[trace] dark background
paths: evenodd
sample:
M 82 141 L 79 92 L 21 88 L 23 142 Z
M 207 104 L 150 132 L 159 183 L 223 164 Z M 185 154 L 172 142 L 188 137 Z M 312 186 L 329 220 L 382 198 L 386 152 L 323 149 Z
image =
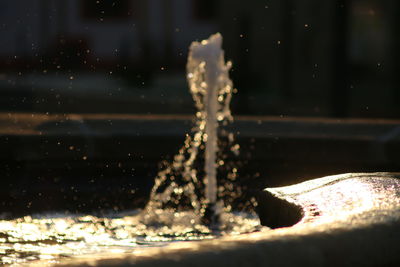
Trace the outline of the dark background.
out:
M 4 111 L 17 111 L 63 113 L 137 113 L 144 114 L 171 113 L 193 113 L 193 105 L 185 80 L 185 66 L 188 47 L 193 40 L 201 40 L 216 32 L 223 33 L 226 58 L 233 61 L 232 77 L 239 93 L 234 99 L 233 114 L 300 116 L 398 118 L 400 114 L 399 61 L 399 3 L 394 0 L 300 0 L 262 0 L 250 1 L 228 0 L 81 0 L 62 1 L 50 0 L 14 0 L 0 2 L 0 109 Z
M 192 41 L 204 39 L 217 32 L 223 33 L 226 58 L 234 63 L 230 74 L 239 93 L 233 97 L 232 110 L 236 122 L 229 126 L 241 148 L 239 157 L 226 160 L 235 161 L 239 170 L 239 180 L 246 192 L 254 193 L 267 186 L 282 186 L 326 175 L 351 172 L 400 171 L 400 126 L 399 35 L 400 2 L 396 0 L 259 0 L 250 1 L 230 0 L 34 0 L 2 0 L 0 4 L 0 213 L 23 214 L 46 210 L 92 211 L 129 209 L 145 205 L 162 160 L 171 161 L 190 131 L 195 110 L 185 79 L 185 69 L 188 47 Z

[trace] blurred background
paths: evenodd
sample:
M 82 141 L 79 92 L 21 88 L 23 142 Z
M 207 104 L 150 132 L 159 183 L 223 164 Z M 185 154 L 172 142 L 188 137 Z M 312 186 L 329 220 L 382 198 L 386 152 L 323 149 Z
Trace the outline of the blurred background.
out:
M 29 214 L 34 211 L 51 210 L 89 211 L 131 209 L 145 204 L 162 160 L 170 161 L 182 145 L 186 134 L 190 132 L 195 109 L 186 81 L 185 68 L 189 44 L 193 41 L 204 39 L 217 32 L 223 33 L 226 58 L 233 63 L 231 76 L 238 91 L 231 106 L 235 121 L 229 128 L 236 136 L 241 152 L 237 158 L 225 158 L 238 166 L 240 182 L 246 192 L 256 191 L 266 186 L 282 186 L 326 175 L 350 172 L 400 171 L 400 57 L 399 48 L 400 2 L 396 0 L 258 0 L 251 1 L 229 0 L 1 0 L 0 8 L 0 218 L 4 212 Z
M 63 1 L 48 0 L 12 1 L 0 1 L 0 110 L 9 112 L 88 113 L 135 113 L 146 114 L 169 113 L 193 113 L 193 105 L 185 79 L 185 67 L 188 47 L 193 40 L 201 40 L 216 32 L 222 32 L 227 59 L 233 62 L 232 76 L 238 93 L 232 106 L 233 114 L 260 115 L 338 117 L 396 118 L 400 117 L 399 44 L 399 2 L 394 0 L 302 0 L 264 0 L 250 1 L 228 0 L 78 0 Z

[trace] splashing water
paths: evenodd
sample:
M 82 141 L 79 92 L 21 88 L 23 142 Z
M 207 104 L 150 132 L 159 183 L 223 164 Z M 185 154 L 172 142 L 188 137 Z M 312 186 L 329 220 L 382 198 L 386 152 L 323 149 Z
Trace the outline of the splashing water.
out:
M 162 246 L 173 241 L 210 239 L 227 234 L 231 235 L 252 232 L 261 229 L 258 217 L 254 213 L 233 212 L 234 202 L 242 197 L 242 188 L 235 182 L 238 175 L 237 163 L 230 160 L 239 154 L 239 145 L 234 143 L 234 136 L 223 127 L 233 121 L 229 106 L 234 89 L 228 74 L 232 64 L 224 62 L 224 54 L 221 48 L 222 38 L 219 33 L 201 42 L 191 44 L 187 66 L 187 79 L 197 110 L 195 124 L 192 135 L 187 134 L 184 144 L 171 163 L 167 164 L 157 176 L 146 208 L 142 211 L 133 211 L 127 214 L 113 214 L 109 217 L 81 216 L 62 217 L 57 214 L 30 216 L 13 220 L 0 220 L 0 264 L 22 263 L 34 260 L 49 260 L 86 254 L 118 252 L 125 253 L 139 246 Z
M 225 160 L 228 158 L 239 154 L 239 145 L 234 143 L 233 134 L 223 129 L 218 133 L 218 128 L 224 126 L 233 121 L 229 107 L 234 90 L 232 82 L 229 77 L 230 62 L 225 63 L 223 50 L 221 49 L 222 39 L 221 34 L 216 34 L 201 42 L 193 42 L 190 47 L 187 68 L 187 79 L 197 109 L 195 125 L 193 129 L 193 136 L 187 135 L 184 145 L 174 159 L 172 163 L 159 173 L 151 193 L 150 201 L 146 208 L 146 218 L 158 219 L 154 212 L 170 207 L 174 209 L 192 209 L 195 214 L 200 217 L 200 221 L 212 227 L 220 226 L 220 216 L 223 211 L 230 211 L 233 201 L 241 196 L 241 188 L 234 183 L 238 174 L 237 167 Z M 221 175 L 217 178 L 218 170 L 222 170 Z

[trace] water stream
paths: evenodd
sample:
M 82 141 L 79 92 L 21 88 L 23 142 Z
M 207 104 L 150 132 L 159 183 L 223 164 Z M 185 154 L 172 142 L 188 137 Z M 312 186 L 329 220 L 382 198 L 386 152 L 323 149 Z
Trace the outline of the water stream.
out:
M 235 201 L 242 200 L 242 190 L 237 181 L 239 173 L 235 158 L 239 152 L 239 145 L 235 143 L 233 134 L 228 132 L 224 127 L 233 121 L 229 107 L 234 88 L 228 74 L 231 66 L 231 62 L 225 63 L 221 35 L 216 34 L 201 42 L 193 42 L 190 48 L 187 66 L 187 79 L 197 110 L 192 134 L 187 134 L 182 148 L 170 163 L 165 163 L 155 180 L 155 184 L 151 192 L 150 199 L 144 210 L 133 211 L 122 213 L 113 213 L 105 217 L 86 215 L 65 216 L 56 213 L 32 215 L 17 219 L 0 221 L 0 264 L 22 263 L 34 260 L 48 260 L 87 254 L 108 253 L 113 252 L 126 253 L 139 246 L 164 246 L 170 242 L 209 239 L 228 234 L 232 235 L 256 231 L 261 228 L 257 214 L 240 211 L 235 208 Z M 255 200 L 249 199 L 247 205 L 255 205 Z

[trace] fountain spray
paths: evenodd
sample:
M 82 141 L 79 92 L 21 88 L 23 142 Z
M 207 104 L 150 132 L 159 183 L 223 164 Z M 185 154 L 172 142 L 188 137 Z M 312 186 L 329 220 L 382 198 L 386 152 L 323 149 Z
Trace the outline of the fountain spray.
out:
M 164 204 L 171 203 L 177 208 L 189 205 L 200 218 L 203 225 L 207 225 L 212 228 L 219 228 L 221 215 L 225 207 L 230 210 L 233 199 L 240 196 L 240 187 L 235 187 L 233 184 L 237 176 L 237 171 L 236 167 L 225 165 L 225 174 L 217 183 L 217 169 L 226 163 L 216 155 L 221 155 L 220 147 L 222 142 L 217 137 L 228 138 L 228 148 L 230 153 L 238 155 L 239 145 L 231 145 L 234 140 L 233 134 L 217 128 L 233 121 L 229 107 L 233 91 L 233 84 L 229 77 L 229 71 L 232 63 L 224 61 L 224 53 L 222 49 L 222 36 L 218 33 L 200 42 L 194 42 L 190 45 L 187 67 L 187 78 L 190 91 L 197 109 L 195 125 L 192 131 L 193 135 L 187 134 L 184 146 L 179 151 L 172 163 L 168 164 L 166 168 L 159 172 L 155 180 L 155 184 L 152 189 L 150 199 L 146 207 L 146 217 L 151 219 L 156 211 L 163 208 Z M 204 167 L 199 166 L 202 161 L 199 155 L 200 151 L 204 151 Z
M 202 96 L 204 101 L 194 101 L 201 105 L 198 109 L 204 112 L 198 114 L 205 123 L 205 133 L 202 138 L 205 144 L 205 162 L 204 166 L 205 204 L 203 218 L 204 223 L 210 225 L 218 225 L 220 210 L 222 208 L 217 201 L 217 169 L 218 135 L 217 131 L 218 127 L 218 120 L 223 120 L 224 115 L 220 110 L 219 98 L 221 91 L 225 89 L 220 87 L 227 84 L 221 84 L 222 74 L 226 74 L 228 68 L 224 61 L 224 53 L 222 49 L 222 36 L 218 33 L 205 40 L 198 42 L 193 42 L 190 47 L 187 68 L 189 86 L 194 97 L 199 92 Z M 193 80 L 196 79 L 197 83 Z

